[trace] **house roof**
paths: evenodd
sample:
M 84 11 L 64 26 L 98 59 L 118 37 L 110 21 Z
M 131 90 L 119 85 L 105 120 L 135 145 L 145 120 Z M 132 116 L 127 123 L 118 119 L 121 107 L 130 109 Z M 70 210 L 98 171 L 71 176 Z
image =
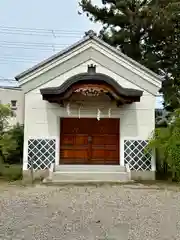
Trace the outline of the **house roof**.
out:
M 109 50 L 122 57 L 126 60 L 128 61 L 142 70 L 146 72 L 152 76 L 162 81 L 162 78 L 158 75 L 149 69 L 142 65 L 137 62 L 121 52 L 121 51 L 116 49 L 116 48 L 111 46 L 101 39 L 97 37 L 95 32 L 91 30 L 87 31 L 89 32 L 86 32 L 84 37 L 79 41 L 65 49 L 53 55 L 49 58 L 30 68 L 16 76 L 15 77 L 15 78 L 17 81 L 27 75 L 38 69 L 60 57 L 71 51 L 82 44 L 83 44 L 89 40 L 91 40 L 91 39 L 103 46 L 109 49 Z

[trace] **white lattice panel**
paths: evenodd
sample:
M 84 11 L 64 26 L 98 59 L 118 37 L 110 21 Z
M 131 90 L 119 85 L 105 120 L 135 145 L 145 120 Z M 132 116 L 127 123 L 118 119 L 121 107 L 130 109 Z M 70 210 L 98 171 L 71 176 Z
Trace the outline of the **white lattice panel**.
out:
M 129 164 L 130 169 L 138 171 L 138 170 L 143 171 L 151 170 L 151 161 L 152 155 L 149 151 L 148 153 L 144 151 L 145 148 L 148 142 L 144 140 L 125 140 L 124 143 L 124 160 L 125 164 Z
M 28 169 L 31 168 L 31 163 L 33 160 L 33 169 L 36 170 L 41 170 L 49 168 L 51 164 L 55 162 L 55 147 L 56 143 L 55 139 L 30 139 L 28 142 Z

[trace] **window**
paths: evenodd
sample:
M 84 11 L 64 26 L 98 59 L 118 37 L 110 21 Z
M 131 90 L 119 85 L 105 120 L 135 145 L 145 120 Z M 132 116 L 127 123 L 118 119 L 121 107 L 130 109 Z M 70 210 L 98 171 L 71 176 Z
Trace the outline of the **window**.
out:
M 17 108 L 17 100 L 11 100 L 11 108 L 12 110 L 16 110 Z

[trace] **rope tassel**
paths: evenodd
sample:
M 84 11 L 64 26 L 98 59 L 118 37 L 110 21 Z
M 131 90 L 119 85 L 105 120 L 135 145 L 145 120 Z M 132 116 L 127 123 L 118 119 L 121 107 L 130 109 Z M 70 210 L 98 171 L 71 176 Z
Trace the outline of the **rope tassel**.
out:
M 99 122 L 100 118 L 101 112 L 99 108 L 97 111 L 97 119 Z
M 68 116 L 70 116 L 71 112 L 70 111 L 70 104 L 68 103 L 66 108 Z
M 111 112 L 112 114 L 111 108 L 109 108 L 108 113 L 108 117 L 111 118 Z
M 79 106 L 78 113 L 79 120 L 81 117 L 81 106 Z

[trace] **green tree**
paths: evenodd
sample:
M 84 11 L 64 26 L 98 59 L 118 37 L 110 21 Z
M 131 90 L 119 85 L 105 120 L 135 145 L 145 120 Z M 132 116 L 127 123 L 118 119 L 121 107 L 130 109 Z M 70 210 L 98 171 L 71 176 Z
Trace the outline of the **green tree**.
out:
M 170 110 L 178 108 L 180 101 L 179 91 L 180 79 L 179 75 L 180 73 L 180 27 L 180 2 L 177 0 L 102 0 L 102 5 L 100 6 L 93 4 L 91 0 L 80 0 L 80 7 L 90 20 L 94 22 L 100 22 L 103 26 L 99 34 L 102 39 L 114 46 L 130 57 L 144 65 L 150 69 L 163 76 L 165 80 L 161 89 L 164 95 L 166 107 Z
M 8 137 L 9 135 L 10 140 L 13 144 L 15 143 L 14 147 L 10 149 L 9 149 L 7 157 L 5 160 L 5 163 L 12 164 L 17 164 L 22 163 L 23 154 L 23 150 L 24 134 L 24 126 L 18 123 L 12 127 L 8 132 Z
M 9 122 L 10 118 L 14 116 L 14 114 L 9 105 L 6 105 L 0 104 L 0 162 L 5 161 L 5 160 L 8 156 L 9 151 L 12 149 L 16 148 L 16 142 L 12 140 L 10 134 L 9 136 L 8 132 L 10 129 L 10 127 Z
M 180 181 L 180 109 L 176 109 L 173 114 L 171 114 L 168 125 L 166 128 L 158 128 L 153 132 L 152 136 L 149 140 L 148 149 L 154 149 L 158 150 L 159 157 L 160 163 L 162 166 L 165 162 L 166 163 L 169 169 L 172 174 L 172 179 L 174 179 Z

